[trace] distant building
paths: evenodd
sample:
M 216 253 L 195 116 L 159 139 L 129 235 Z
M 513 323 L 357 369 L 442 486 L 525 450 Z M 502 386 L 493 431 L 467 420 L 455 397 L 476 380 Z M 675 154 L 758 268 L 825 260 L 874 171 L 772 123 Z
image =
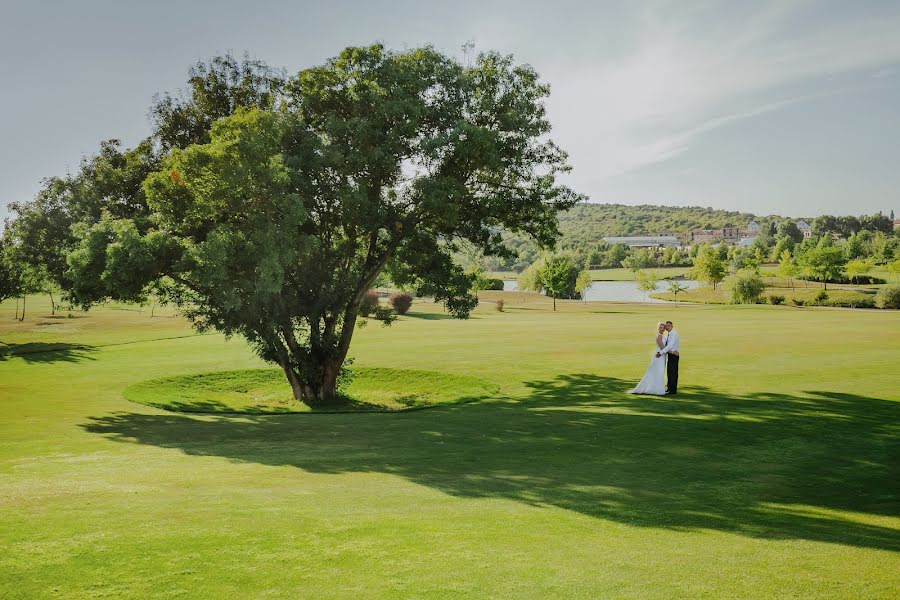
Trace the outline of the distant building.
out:
M 900 219 L 895 219 L 893 222 L 893 227 L 895 230 L 900 229 Z
M 699 230 L 691 232 L 691 242 L 695 244 L 712 243 L 724 241 L 729 244 L 735 244 L 739 242 L 743 234 L 742 229 L 735 227 L 728 227 L 720 229 L 709 229 Z
M 811 226 L 804 220 L 800 219 L 796 224 L 797 228 L 802 232 L 804 231 L 811 230 Z
M 738 242 L 737 247 L 742 248 L 748 247 L 752 245 L 756 238 L 756 235 L 751 237 L 746 237 L 742 239 Z
M 736 227 L 727 227 L 722 229 L 722 238 L 728 243 L 737 243 L 741 238 L 741 229 Z
M 680 245 L 676 236 L 669 234 L 660 235 L 632 236 L 604 237 L 604 240 L 610 244 L 622 244 L 631 247 L 647 248 L 648 247 L 677 247 Z
M 711 243 L 722 239 L 722 234 L 720 230 L 705 229 L 707 230 L 699 230 L 691 232 L 691 240 L 693 244 Z
M 746 227 L 747 231 L 753 233 L 751 234 L 756 234 L 758 233 L 760 229 L 760 225 L 754 220 L 752 220 L 752 221 L 748 223 Z

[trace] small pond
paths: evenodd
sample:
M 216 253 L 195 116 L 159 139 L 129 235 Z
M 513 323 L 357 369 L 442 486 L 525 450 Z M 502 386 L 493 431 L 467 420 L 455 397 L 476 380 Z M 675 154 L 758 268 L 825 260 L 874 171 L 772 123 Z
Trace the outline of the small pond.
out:
M 594 281 L 585 293 L 585 301 L 644 302 L 645 298 L 644 292 L 638 289 L 637 281 Z M 518 291 L 518 285 L 516 280 L 504 280 L 504 291 Z M 678 280 L 681 284 L 689 289 L 697 289 L 701 284 L 694 280 Z M 666 290 L 668 282 L 661 280 L 656 293 Z M 650 293 L 646 295 L 646 302 L 664 303 L 667 301 L 650 298 Z

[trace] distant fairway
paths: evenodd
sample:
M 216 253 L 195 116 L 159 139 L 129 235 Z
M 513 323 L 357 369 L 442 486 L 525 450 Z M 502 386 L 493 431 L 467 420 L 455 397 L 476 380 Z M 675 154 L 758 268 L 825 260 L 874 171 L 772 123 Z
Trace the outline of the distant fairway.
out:
M 197 334 L 170 312 L 111 307 L 49 318 L 49 301 L 30 299 L 25 323 L 12 320 L 14 302 L 0 304 L 0 598 L 484 598 L 897 598 L 900 556 L 900 312 L 749 306 L 586 304 L 566 300 L 554 314 L 547 299 L 525 294 L 507 295 L 506 313 L 497 313 L 491 301 L 498 293 L 482 293 L 482 304 L 469 321 L 450 320 L 431 301 L 419 301 L 389 329 L 373 323 L 357 331 L 351 350 L 356 366 L 435 371 L 485 380 L 499 390 L 492 398 L 398 414 L 192 415 L 166 411 L 123 399 L 125 387 L 153 378 L 264 367 L 241 340 Z M 627 396 L 648 363 L 655 321 L 671 318 L 682 335 L 681 392 L 675 399 Z

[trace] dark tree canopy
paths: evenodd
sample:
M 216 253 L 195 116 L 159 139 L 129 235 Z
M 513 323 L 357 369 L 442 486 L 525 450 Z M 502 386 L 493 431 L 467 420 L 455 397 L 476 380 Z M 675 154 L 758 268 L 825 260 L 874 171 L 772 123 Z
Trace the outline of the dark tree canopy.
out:
M 251 108 L 270 109 L 275 105 L 284 83 L 284 74 L 259 61 L 246 56 L 240 61 L 229 54 L 213 58 L 209 63 L 198 62 L 189 69 L 189 89 L 181 94 L 166 93 L 157 96 L 150 110 L 150 117 L 154 126 L 154 139 L 166 150 L 173 148 L 184 148 L 191 144 L 208 142 L 212 124 L 217 120 L 235 113 L 240 108 Z
M 189 70 L 189 88 L 177 95 L 167 94 L 157 97 L 150 112 L 153 125 L 153 134 L 132 149 L 123 149 L 119 140 L 103 140 L 96 155 L 83 159 L 75 173 L 46 179 L 40 191 L 32 202 L 11 202 L 10 209 L 15 216 L 8 225 L 4 237 L 15 241 L 17 259 L 34 273 L 42 275 L 49 284 L 59 288 L 73 300 L 88 304 L 93 296 L 85 293 L 85 282 L 74 281 L 69 275 L 68 255 L 73 251 L 86 230 L 100 221 L 102 217 L 131 220 L 140 232 L 147 232 L 151 223 L 151 214 L 142 185 L 147 176 L 160 168 L 163 156 L 170 149 L 209 141 L 211 123 L 243 107 L 272 107 L 283 84 L 283 76 L 263 63 L 245 58 L 242 62 L 229 55 L 213 58 L 209 63 L 198 63 Z M 87 281 L 87 287 L 97 286 Z
M 502 229 L 530 236 L 543 246 L 552 246 L 557 236 L 556 211 L 571 207 L 579 197 L 556 180 L 568 168 L 566 155 L 546 137 L 551 129 L 542 104 L 549 91 L 531 67 L 515 64 L 510 57 L 486 53 L 469 69 L 430 48 L 393 53 L 379 45 L 348 49 L 324 65 L 301 72 L 284 84 L 267 70 L 267 79 L 251 79 L 249 101 L 224 118 L 180 119 L 208 93 L 205 86 L 194 87 L 193 103 L 162 102 L 158 111 L 194 140 L 189 146 L 178 135 L 160 134 L 161 146 L 174 145 L 131 198 L 133 205 L 146 204 L 146 213 L 129 215 L 107 210 L 100 219 L 75 228 L 79 247 L 67 257 L 75 297 L 85 304 L 107 297 L 134 299 L 156 281 L 174 282 L 170 293 L 197 326 L 245 336 L 263 358 L 281 365 L 296 397 L 310 404 L 334 402 L 336 380 L 347 355 L 362 299 L 381 272 L 389 269 L 393 280 L 443 301 L 454 316 L 466 317 L 477 301 L 469 292 L 472 280 L 451 258 L 462 242 L 490 256 L 507 252 L 499 233 Z M 118 190 L 131 190 L 131 178 L 122 175 Z M 273 96 L 256 95 L 252 90 L 269 90 Z

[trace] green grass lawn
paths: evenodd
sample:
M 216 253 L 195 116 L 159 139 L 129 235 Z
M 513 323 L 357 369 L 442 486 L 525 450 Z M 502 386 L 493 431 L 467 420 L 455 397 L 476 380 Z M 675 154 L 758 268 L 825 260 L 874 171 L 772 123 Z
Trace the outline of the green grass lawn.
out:
M 265 414 L 304 413 L 313 412 L 310 407 L 294 399 L 291 390 L 284 385 L 285 374 L 279 368 L 219 371 L 146 380 L 132 385 L 123 390 L 123 397 L 128 400 L 176 412 L 199 413 Z M 339 392 L 343 402 L 327 407 L 316 407 L 315 412 L 351 412 L 378 411 L 393 412 L 432 407 L 441 404 L 471 402 L 491 397 L 497 393 L 497 388 L 482 379 L 432 371 L 383 368 L 351 368 L 349 380 L 342 378 Z
M 151 378 L 264 367 L 239 339 L 194 334 L 182 320 L 114 306 L 55 319 L 32 299 L 25 323 L 12 321 L 13 303 L 0 304 L 0 585 L 1 598 L 530 598 L 896 598 L 900 568 L 900 374 L 900 312 L 749 306 L 587 304 L 563 301 L 553 314 L 547 300 L 528 295 L 497 313 L 488 294 L 470 321 L 452 320 L 423 300 L 388 329 L 373 323 L 357 332 L 351 352 L 358 368 L 420 369 L 485 380 L 499 390 L 489 399 L 404 413 L 204 415 L 169 412 L 123 399 L 123 389 Z M 656 320 L 671 318 L 682 335 L 681 394 L 670 399 L 626 395 L 647 366 Z

